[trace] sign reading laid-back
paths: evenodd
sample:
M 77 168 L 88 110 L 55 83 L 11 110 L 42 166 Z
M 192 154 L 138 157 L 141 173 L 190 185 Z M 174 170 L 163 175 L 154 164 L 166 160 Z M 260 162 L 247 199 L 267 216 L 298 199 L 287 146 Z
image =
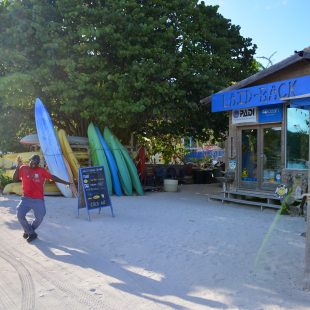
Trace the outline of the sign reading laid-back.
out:
M 310 93 L 310 76 L 306 76 L 297 78 L 271 83 L 236 90 L 227 92 L 218 93 L 212 96 L 212 112 L 224 111 L 269 105 L 283 103 L 281 99 Z

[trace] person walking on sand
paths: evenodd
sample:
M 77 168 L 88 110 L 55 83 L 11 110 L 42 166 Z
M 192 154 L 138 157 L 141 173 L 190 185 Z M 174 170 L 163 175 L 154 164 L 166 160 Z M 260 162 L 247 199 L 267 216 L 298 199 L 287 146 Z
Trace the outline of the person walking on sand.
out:
M 29 165 L 23 164 L 22 160 L 19 156 L 17 159 L 17 166 L 13 176 L 13 181 L 17 182 L 21 179 L 22 185 L 23 195 L 20 202 L 17 207 L 17 218 L 24 230 L 23 239 L 24 237 L 29 243 L 37 238 L 37 234 L 35 231 L 41 223 L 46 213 L 44 198 L 44 184 L 46 179 L 50 179 L 56 182 L 68 185 L 71 185 L 71 183 L 63 180 L 51 174 L 46 169 L 39 167 L 40 159 L 39 155 L 34 155 L 30 158 Z M 31 224 L 26 220 L 26 215 L 31 209 L 33 210 L 35 219 Z

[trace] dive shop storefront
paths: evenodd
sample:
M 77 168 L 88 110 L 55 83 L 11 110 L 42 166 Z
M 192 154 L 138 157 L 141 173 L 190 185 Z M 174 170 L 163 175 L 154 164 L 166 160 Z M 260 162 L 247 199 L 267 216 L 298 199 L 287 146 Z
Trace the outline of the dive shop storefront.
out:
M 257 74 L 260 79 L 255 80 L 255 76 L 248 79 L 251 87 L 240 87 L 241 83 L 230 91 L 231 87 L 211 97 L 212 105 L 212 112 L 229 112 L 229 134 L 226 144 L 226 166 L 228 171 L 233 172 L 234 176 L 231 185 L 231 189 L 245 189 L 266 192 L 274 192 L 277 186 L 298 181 L 300 192 L 307 192 L 309 153 L 309 124 L 310 94 L 310 70 L 309 61 L 297 65 L 296 61 L 292 66 L 282 66 L 280 71 L 276 71 L 271 67 L 270 74 L 266 72 Z M 263 81 L 271 81 L 266 83 Z

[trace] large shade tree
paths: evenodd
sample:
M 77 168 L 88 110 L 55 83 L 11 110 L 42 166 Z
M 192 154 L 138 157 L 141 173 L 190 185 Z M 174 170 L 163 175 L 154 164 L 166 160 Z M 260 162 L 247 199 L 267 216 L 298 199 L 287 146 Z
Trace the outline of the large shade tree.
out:
M 0 92 L 1 108 L 11 112 L 18 111 L 23 115 L 23 128 L 16 122 L 9 124 L 4 116 L 0 125 L 0 135 L 7 134 L 4 127 L 14 125 L 16 135 L 34 129 L 33 104 L 36 97 L 41 98 L 51 114 L 55 124 L 64 128 L 71 134 L 85 135 L 88 122 L 93 121 L 102 126 L 107 125 L 124 136 L 134 132 L 150 136 L 156 134 L 175 133 L 182 135 L 207 136 L 210 129 L 215 129 L 216 134 L 222 132 L 226 129 L 225 115 L 221 113 L 211 115 L 210 106 L 201 105 L 200 100 L 235 81 L 241 80 L 258 70 L 253 58 L 256 47 L 249 38 L 243 38 L 240 34 L 240 27 L 233 24 L 218 13 L 218 6 L 206 6 L 204 2 L 192 0 L 119 0 L 84 1 L 80 0 L 30 0 L 16 1 L 0 1 Z

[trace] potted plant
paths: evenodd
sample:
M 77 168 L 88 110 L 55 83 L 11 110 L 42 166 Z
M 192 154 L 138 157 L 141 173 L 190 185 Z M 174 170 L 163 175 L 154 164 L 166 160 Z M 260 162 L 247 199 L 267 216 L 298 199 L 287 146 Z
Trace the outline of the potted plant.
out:
M 185 156 L 189 152 L 182 143 L 181 138 L 168 134 L 166 135 L 162 135 L 145 139 L 145 145 L 150 159 L 155 158 L 158 160 L 153 161 L 153 165 L 155 165 L 155 179 L 157 178 L 161 180 L 165 191 L 178 191 L 178 181 L 177 176 L 171 176 L 167 171 L 171 168 L 175 169 L 176 165 L 184 165 Z M 155 155 L 159 155 L 158 157 Z
M 164 191 L 169 192 L 177 192 L 178 190 L 178 182 L 176 170 L 173 166 L 170 165 L 167 169 L 164 181 Z

